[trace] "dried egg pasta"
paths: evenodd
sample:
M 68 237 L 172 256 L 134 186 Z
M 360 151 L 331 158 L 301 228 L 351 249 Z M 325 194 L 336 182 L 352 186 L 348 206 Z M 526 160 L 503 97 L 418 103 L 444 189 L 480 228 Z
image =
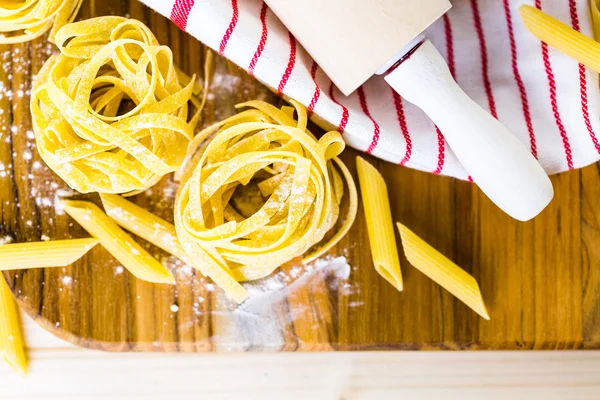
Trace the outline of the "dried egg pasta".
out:
M 592 18 L 594 32 L 594 36 L 597 41 L 600 40 L 600 2 L 597 0 L 590 0 L 590 6 Z
M 159 283 L 175 283 L 174 278 L 169 271 L 128 235 L 99 208 L 95 204 L 85 201 L 62 200 L 62 205 L 65 211 L 69 215 L 90 234 L 99 240 L 100 244 L 124 266 L 130 272 L 138 278 L 145 281 Z
M 79 259 L 98 243 L 98 240 L 93 238 L 86 238 L 84 239 L 75 239 L 35 242 L 5 244 L 0 246 L 0 270 L 10 270 L 36 268 L 51 267 L 62 267 L 70 265 Z
M 473 276 L 469 274 L 423 240 L 405 226 L 399 223 L 397 225 L 401 235 L 403 248 L 408 261 L 412 265 L 452 294 L 486 320 L 490 319 L 477 282 Z
M 356 161 L 361 195 L 364 205 L 368 234 L 374 266 L 378 273 L 399 291 L 403 291 L 403 283 L 392 217 L 386 184 L 380 173 L 370 164 L 361 157 L 357 157 Z
M 114 220 L 118 225 L 149 242 L 175 256 L 187 264 L 191 264 L 186 254 L 177 237 L 174 225 L 160 218 L 155 215 L 118 195 L 108 194 L 102 194 L 101 197 L 104 208 L 108 216 Z
M 280 109 L 262 101 L 251 101 L 237 106 L 251 108 L 200 132 L 190 146 L 191 159 L 182 175 L 182 186 L 176 199 L 175 210 L 175 224 L 178 237 L 194 266 L 211 278 L 239 303 L 247 297 L 245 290 L 238 282 L 259 279 L 269 275 L 282 264 L 305 253 L 304 262 L 309 262 L 319 257 L 337 243 L 350 229 L 357 212 L 357 194 L 355 185 L 347 168 L 337 157 L 346 146 L 339 132 L 329 132 L 318 140 L 307 130 L 307 116 L 305 107 L 292 100 L 299 119 L 294 121 L 288 108 Z M 245 217 L 234 206 L 235 192 L 256 181 L 263 203 Z M 333 228 L 340 217 L 345 180 L 348 190 L 348 205 L 340 227 L 327 239 L 326 234 Z M 200 145 L 214 135 L 206 147 Z M 311 249 L 324 239 L 325 243 L 315 249 Z
M 163 176 L 180 168 L 204 103 L 193 95 L 199 90 L 194 78 L 182 78 L 183 74 L 174 67 L 171 49 L 159 44 L 150 30 L 138 20 L 112 16 L 91 19 L 66 25 L 57 32 L 55 38 L 60 54 L 49 59 L 38 74 L 31 98 L 31 110 L 38 151 L 46 163 L 74 189 L 80 192 L 123 193 L 136 193 L 153 185 Z M 196 114 L 190 117 L 191 103 L 196 109 Z
M 11 367 L 23 375 L 27 374 L 27 361 L 19 311 L 13 296 L 4 278 L 0 275 L 0 354 Z
M 522 5 L 519 9 L 521 17 L 527 29 L 540 40 L 561 51 L 581 63 L 600 73 L 600 44 L 592 39 L 534 7 L 527 5 Z M 598 12 L 597 7 L 594 3 L 592 6 L 592 15 L 596 21 Z
M 53 41 L 56 31 L 66 24 L 71 22 L 75 17 L 81 6 L 83 0 L 0 0 L 0 44 L 10 44 L 26 42 L 41 36 L 51 29 L 49 37 L 49 41 Z

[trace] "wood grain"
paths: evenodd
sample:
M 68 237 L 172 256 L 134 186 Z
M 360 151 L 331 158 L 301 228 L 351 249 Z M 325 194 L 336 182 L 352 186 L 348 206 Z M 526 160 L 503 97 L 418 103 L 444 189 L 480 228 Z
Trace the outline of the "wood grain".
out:
M 220 354 L 142 353 L 108 353 L 76 348 L 44 331 L 26 316 L 24 322 L 30 360 L 29 375 L 24 379 L 17 377 L 8 364 L 0 362 L 0 398 L 5 400 L 92 399 L 104 398 L 131 399 L 194 399 L 203 398 L 264 400 L 271 399 L 327 400 L 394 399 L 398 398 L 459 400 L 532 399 L 597 399 L 600 392 L 600 352 L 549 351 L 527 352 L 334 352 L 305 354 L 241 353 Z
M 557 196 L 551 206 L 532 222 L 522 224 L 504 215 L 471 184 L 403 168 L 367 157 L 383 174 L 389 186 L 393 216 L 474 275 L 480 284 L 492 319 L 488 323 L 401 259 L 406 291 L 398 293 L 373 270 L 362 208 L 350 234 L 332 251 L 332 256 L 345 256 L 352 267 L 348 280 L 336 276 L 331 270 L 302 271 L 296 261 L 286 265 L 270 283 L 284 286 L 269 298 L 237 308 L 200 275 L 176 263 L 168 255 L 140 240 L 154 255 L 176 270 L 177 286 L 153 285 L 134 279 L 99 245 L 80 261 L 66 268 L 31 270 L 4 273 L 22 308 L 47 330 L 80 346 L 113 351 L 300 351 L 404 349 L 600 349 L 600 181 L 600 170 L 598 165 L 552 177 Z M 31 44 L 1 48 L 0 90 L 0 160 L 6 171 L 0 175 L 0 236 L 20 242 L 85 236 L 85 232 L 54 205 L 57 195 L 69 190 L 40 160 L 29 132 L 31 126 L 28 107 L 30 82 L 52 50 L 41 38 Z M 177 62 L 186 72 L 202 75 L 204 46 L 135 0 L 85 1 L 80 18 L 109 14 L 129 15 L 148 23 L 162 43 L 171 45 Z M 280 104 L 275 94 L 223 59 L 216 57 L 215 78 L 203 119 L 205 125 L 233 114 L 235 104 L 255 97 Z M 171 221 L 175 184 L 169 176 L 151 190 L 134 198 L 137 203 Z M 355 176 L 354 151 L 349 150 L 342 156 Z
M 600 392 L 600 351 L 478 352 L 334 352 L 305 354 L 241 353 L 220 354 L 142 353 L 106 353 L 75 347 L 42 330 L 35 322 L 25 316 L 24 321 L 30 364 L 29 375 L 24 379 L 17 377 L 8 364 L 0 362 L 0 397 L 4 400 L 92 399 L 105 398 L 183 399 L 214 398 L 222 399 L 325 400 L 396 399 L 400 398 L 457 400 L 534 399 L 597 399 Z

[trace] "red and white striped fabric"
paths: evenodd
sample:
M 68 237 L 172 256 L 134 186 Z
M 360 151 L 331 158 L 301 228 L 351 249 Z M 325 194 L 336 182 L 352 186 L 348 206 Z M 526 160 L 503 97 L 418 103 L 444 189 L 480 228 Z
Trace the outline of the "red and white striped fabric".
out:
M 600 159 L 600 133 L 598 75 L 559 52 L 542 44 L 526 31 L 518 15 L 518 7 L 522 4 L 533 5 L 590 36 L 593 31 L 588 0 L 454 0 L 452 10 L 428 30 L 428 36 L 446 58 L 459 84 L 477 101 L 501 121 L 527 145 L 549 173 L 555 173 L 588 165 Z M 261 0 L 142 0 L 148 5 L 169 18 L 180 27 L 281 93 L 304 103 L 315 117 L 340 131 L 349 145 L 390 162 L 425 171 L 468 179 L 466 173 L 434 125 L 420 110 L 403 100 L 379 77 L 373 77 L 349 97 L 343 96 L 276 17 Z

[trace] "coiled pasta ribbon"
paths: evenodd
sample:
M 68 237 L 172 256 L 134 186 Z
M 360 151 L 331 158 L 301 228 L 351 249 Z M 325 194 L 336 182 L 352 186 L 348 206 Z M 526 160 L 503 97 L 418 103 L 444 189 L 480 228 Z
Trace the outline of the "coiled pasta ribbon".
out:
M 50 41 L 54 41 L 55 34 L 60 28 L 74 19 L 83 1 L 80 0 L 0 0 L 0 44 L 10 44 L 26 42 L 39 37 L 51 29 L 49 39 Z
M 348 232 L 355 218 L 357 209 L 357 191 L 350 173 L 338 156 L 346 146 L 339 132 L 329 132 L 318 140 L 306 129 L 307 117 L 305 107 L 292 100 L 298 116 L 297 121 L 292 118 L 293 109 L 285 106 L 282 110 L 261 101 L 251 101 L 237 106 L 251 108 L 205 130 L 196 137 L 190 147 L 192 151 L 207 138 L 218 131 L 205 148 L 199 151 L 190 163 L 175 204 L 175 223 L 178 238 L 185 250 L 201 272 L 211 278 L 237 301 L 243 301 L 246 294 L 239 281 L 255 280 L 267 276 L 282 264 L 306 253 L 303 262 L 310 262 L 330 249 Z M 244 216 L 234 206 L 235 192 L 254 181 L 260 191 L 261 205 L 250 215 Z M 334 227 L 340 216 L 341 202 L 344 195 L 344 180 L 348 189 L 348 207 L 342 223 L 318 249 L 310 249 L 326 238 L 326 234 Z
M 66 25 L 56 33 L 56 42 L 61 54 L 52 57 L 45 63 L 35 82 L 31 100 L 31 110 L 38 151 L 46 163 L 74 189 L 80 192 L 131 193 L 146 189 L 154 184 L 163 176 L 178 169 L 184 158 L 206 97 L 206 90 L 201 101 L 194 96 L 200 89 L 194 84 L 195 78 L 186 77 L 174 67 L 171 49 L 159 44 L 150 30 L 139 21 L 120 17 L 101 17 Z M 196 113 L 190 119 L 190 101 L 195 105 Z

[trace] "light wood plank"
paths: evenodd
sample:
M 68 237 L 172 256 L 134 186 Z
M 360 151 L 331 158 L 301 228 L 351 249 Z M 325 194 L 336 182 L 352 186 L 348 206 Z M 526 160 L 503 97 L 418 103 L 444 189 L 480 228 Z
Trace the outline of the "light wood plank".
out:
M 600 389 L 600 352 L 357 352 L 277 354 L 267 353 L 237 354 L 210 354 L 196 355 L 174 354 L 107 353 L 77 348 L 52 336 L 34 323 L 29 317 L 25 317 L 25 330 L 30 349 L 30 375 L 26 378 L 18 377 L 5 363 L 0 363 L 0 398 L 17 400 L 71 398 L 84 399 L 105 398 L 142 399 L 196 399 L 202 397 L 225 399 L 344 399 L 348 400 L 401 398 L 420 399 L 442 398 L 447 399 L 596 399 Z

